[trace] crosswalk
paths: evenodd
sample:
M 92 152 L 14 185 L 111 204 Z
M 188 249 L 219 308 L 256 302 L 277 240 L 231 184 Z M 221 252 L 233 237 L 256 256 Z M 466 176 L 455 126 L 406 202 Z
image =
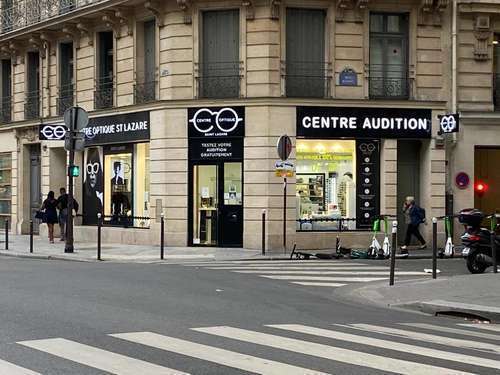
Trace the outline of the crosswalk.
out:
M 376 265 L 380 263 L 369 264 L 357 262 L 314 260 L 294 260 L 272 261 L 260 260 L 258 261 L 228 261 L 185 263 L 184 266 L 189 267 L 201 267 L 210 270 L 226 271 L 239 274 L 255 275 L 255 276 L 271 280 L 282 280 L 297 285 L 313 287 L 326 287 L 335 288 L 355 283 L 364 283 L 381 281 L 389 279 L 389 267 Z M 430 274 L 424 272 L 414 271 L 404 271 L 396 270 L 395 274 L 396 278 L 429 278 Z
M 44 375 L 60 373 L 57 358 L 111 374 L 122 375 L 139 375 L 230 374 L 232 368 L 247 373 L 274 375 L 321 375 L 342 373 L 341 369 L 349 368 L 349 373 L 364 374 L 373 373 L 419 375 L 498 374 L 500 370 L 500 328 L 494 325 L 457 324 L 452 326 L 408 322 L 390 325 L 364 324 L 332 324 L 321 327 L 294 323 L 265 325 L 252 329 L 229 326 L 214 326 L 186 329 L 185 336 L 199 335 L 194 339 L 147 331 L 115 333 L 103 335 L 107 340 L 112 339 L 118 349 L 109 349 L 113 346 L 106 342 L 106 349 L 102 348 L 100 341 L 94 345 L 64 338 L 52 338 L 18 341 L 15 345 L 25 347 L 51 357 L 51 370 L 30 368 L 0 359 L 0 374 L 13 375 Z M 159 351 L 164 354 L 154 363 L 120 353 L 121 344 L 125 342 L 131 344 L 144 359 L 144 351 Z M 208 372 L 203 364 L 195 371 L 189 360 L 208 362 L 217 369 Z M 241 346 L 236 343 L 250 344 L 252 346 Z M 487 336 L 481 336 L 484 331 L 490 332 Z M 207 344 L 211 339 L 215 344 Z M 179 355 L 185 360 L 179 361 Z M 312 359 L 303 361 L 304 357 Z

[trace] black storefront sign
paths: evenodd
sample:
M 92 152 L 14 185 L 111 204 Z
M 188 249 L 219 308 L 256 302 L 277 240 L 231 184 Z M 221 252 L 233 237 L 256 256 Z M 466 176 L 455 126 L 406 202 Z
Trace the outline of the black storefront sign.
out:
M 379 140 L 360 140 L 356 142 L 356 169 L 357 173 L 356 196 L 357 197 L 356 214 L 357 219 L 356 223 L 357 229 L 363 229 L 370 228 L 374 218 L 380 214 L 380 204 L 379 199 L 380 193 L 379 170 L 380 163 Z
M 192 139 L 189 143 L 189 156 L 190 160 L 195 161 L 203 160 L 224 161 L 239 160 L 243 159 L 243 138 L 226 138 L 222 139 L 216 138 L 211 139 Z
M 188 108 L 188 138 L 211 138 L 244 137 L 245 133 L 245 107 L 204 107 L 200 108 Z
M 121 143 L 128 143 L 144 141 L 149 141 L 150 137 L 150 115 L 149 111 L 138 112 L 101 117 L 89 119 L 89 124 L 83 130 L 85 137 L 85 146 L 112 144 Z
M 39 140 L 64 140 L 67 131 L 67 127 L 63 124 L 39 124 Z
M 338 107 L 297 107 L 297 137 L 320 138 L 431 138 L 432 111 L 425 109 L 376 108 Z

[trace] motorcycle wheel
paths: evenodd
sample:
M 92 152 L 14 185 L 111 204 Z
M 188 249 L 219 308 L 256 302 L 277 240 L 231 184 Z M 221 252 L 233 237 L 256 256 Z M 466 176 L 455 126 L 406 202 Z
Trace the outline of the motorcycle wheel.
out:
M 473 274 L 477 274 L 484 273 L 484 272 L 488 266 L 488 265 L 484 263 L 484 261 L 481 256 L 485 253 L 481 250 L 475 250 L 468 256 L 466 262 L 468 270 Z

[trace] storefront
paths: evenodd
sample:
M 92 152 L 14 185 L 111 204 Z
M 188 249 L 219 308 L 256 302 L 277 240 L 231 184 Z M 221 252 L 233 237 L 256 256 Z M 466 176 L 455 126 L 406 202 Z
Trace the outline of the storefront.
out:
M 214 246 L 237 247 L 243 245 L 243 141 L 245 133 L 245 107 L 212 107 L 210 108 L 188 108 L 188 137 L 189 151 L 188 182 L 189 186 L 188 211 L 188 244 L 192 246 Z
M 103 214 L 104 225 L 144 228 L 148 228 L 150 224 L 149 216 L 150 206 L 149 190 L 150 168 L 149 146 L 150 132 L 150 118 L 149 111 L 94 118 L 90 119 L 88 126 L 84 129 L 85 139 L 85 148 L 83 158 L 83 225 L 95 225 L 97 221 L 97 213 Z
M 386 189 L 381 184 L 381 150 L 383 141 L 387 139 L 410 140 L 418 141 L 431 138 L 432 111 L 423 109 L 324 107 L 297 107 L 296 173 L 296 208 L 297 232 L 322 231 L 349 231 L 370 230 L 374 218 L 381 214 L 381 190 Z M 405 190 L 402 194 L 415 195 L 415 188 L 409 188 L 409 193 Z

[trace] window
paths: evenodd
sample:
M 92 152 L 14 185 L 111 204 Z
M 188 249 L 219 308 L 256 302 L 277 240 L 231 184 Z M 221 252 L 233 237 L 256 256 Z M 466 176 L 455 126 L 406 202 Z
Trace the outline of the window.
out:
M 409 95 L 408 58 L 408 14 L 382 14 L 374 13 L 370 15 L 370 53 L 369 76 L 369 90 L 370 98 L 395 99 L 407 99 Z
M 40 113 L 40 96 L 39 87 L 40 83 L 39 52 L 38 51 L 34 52 L 28 52 L 27 57 L 27 79 L 25 105 L 25 119 L 33 119 L 39 117 Z
M 500 43 L 500 35 L 496 34 L 493 40 L 493 65 L 494 69 L 493 78 L 493 99 L 495 110 L 500 110 Z
M 73 106 L 74 90 L 73 77 L 74 73 L 73 68 L 73 43 L 61 43 L 59 46 L 59 76 L 60 78 L 59 85 L 58 112 L 59 115 L 64 115 L 65 110 Z
M 0 225 L 3 229 L 5 225 L 5 220 L 10 220 L 11 211 L 12 181 L 12 158 L 10 153 L 2 153 L 0 156 Z
M 1 82 L 0 89 L 1 89 L 0 112 L 0 123 L 9 123 L 11 120 L 11 113 L 12 103 L 11 92 L 12 82 L 11 59 L 2 59 L 1 62 L 1 77 L 0 75 Z
M 156 28 L 155 19 L 137 24 L 137 48 L 136 69 L 137 81 L 134 88 L 134 95 L 136 104 L 154 101 L 156 98 L 156 40 L 155 33 Z
M 208 11 L 203 13 L 202 28 L 201 63 L 199 69 L 199 95 L 204 98 L 234 98 L 239 96 L 240 87 L 239 56 L 239 10 L 225 10 L 223 11 Z
M 98 58 L 97 75 L 95 97 L 95 109 L 104 109 L 113 107 L 114 85 L 114 79 L 113 64 L 114 60 L 113 39 L 113 32 L 107 31 L 98 33 Z
M 342 228 L 339 228 L 339 219 L 356 219 L 356 140 L 312 140 L 298 139 L 296 146 L 297 155 L 296 182 L 296 201 L 297 230 L 330 231 L 328 230 L 351 229 L 356 229 L 356 222 L 345 220 L 342 224 Z
M 324 10 L 294 9 L 288 8 L 286 16 L 286 95 L 289 97 L 325 97 L 329 90 L 327 72 L 325 60 L 325 14 Z

